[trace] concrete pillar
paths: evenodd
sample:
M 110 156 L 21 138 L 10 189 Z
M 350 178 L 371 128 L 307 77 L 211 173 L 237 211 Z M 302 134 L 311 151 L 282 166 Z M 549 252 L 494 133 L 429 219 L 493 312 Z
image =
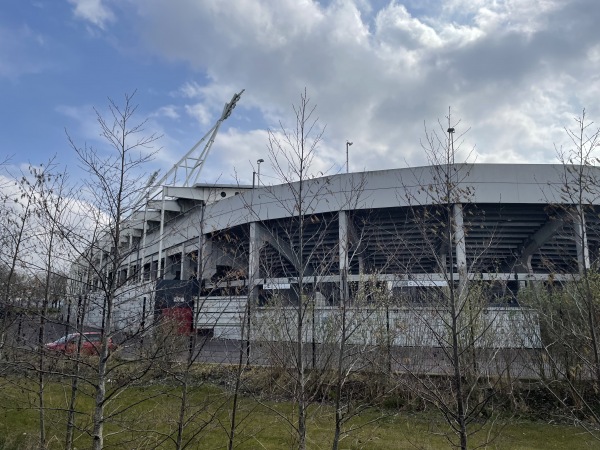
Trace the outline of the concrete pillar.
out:
M 162 187 L 161 210 L 160 226 L 159 237 L 158 258 L 157 279 L 161 279 L 163 276 L 163 268 L 161 264 L 161 260 L 163 257 L 163 236 L 164 232 L 165 212 L 165 186 Z M 165 259 L 165 269 L 166 267 L 166 257 Z
M 128 249 L 127 263 L 126 274 L 126 281 L 129 282 L 132 273 L 131 268 L 132 251 L 133 245 L 133 230 L 129 230 Z
M 586 227 L 585 214 L 580 204 L 578 205 L 576 213 L 574 216 L 573 224 L 575 235 L 575 240 L 577 252 L 577 257 L 579 273 L 583 275 L 584 270 L 590 268 L 589 252 Z
M 98 289 L 102 284 L 102 279 L 100 278 L 105 277 L 106 280 L 107 275 L 105 270 L 103 266 L 104 262 L 104 252 L 102 248 L 100 246 L 100 258 L 98 274 Z
M 349 239 L 348 238 L 348 219 L 346 211 L 340 211 L 338 223 L 339 225 L 339 263 L 340 285 L 340 298 L 342 302 L 348 300 L 348 256 Z
M 459 279 L 459 288 L 458 293 L 462 300 L 466 294 L 466 289 L 468 274 L 466 251 L 466 245 L 463 216 L 463 209 L 461 204 L 455 204 L 453 207 L 454 222 L 453 220 L 454 228 L 454 237 L 455 253 Z
M 260 250 L 261 246 L 260 233 L 258 224 L 255 222 L 250 223 L 249 244 L 248 288 L 249 292 L 249 300 L 255 303 L 258 299 L 258 288 L 256 285 L 256 280 L 260 278 Z
M 446 273 L 447 267 L 447 255 L 445 247 L 442 251 L 444 252 L 440 254 L 440 265 L 439 269 L 442 274 Z
M 197 259 L 196 276 L 199 281 L 202 282 L 202 280 L 209 278 L 207 274 L 208 263 L 207 259 L 209 252 L 208 248 L 209 244 L 206 237 L 203 233 L 200 233 L 198 239 L 198 252 Z
M 207 257 L 209 253 L 207 246 L 207 239 L 204 233 L 204 225 L 205 203 L 203 202 L 200 207 L 201 207 L 198 242 L 197 266 L 196 269 L 196 278 L 202 287 L 202 282 L 205 278 L 209 278 L 207 275 Z
M 187 260 L 185 252 L 185 245 L 183 242 L 181 245 L 180 271 L 180 280 L 184 280 L 188 278 L 189 278 L 185 272 L 185 264 Z

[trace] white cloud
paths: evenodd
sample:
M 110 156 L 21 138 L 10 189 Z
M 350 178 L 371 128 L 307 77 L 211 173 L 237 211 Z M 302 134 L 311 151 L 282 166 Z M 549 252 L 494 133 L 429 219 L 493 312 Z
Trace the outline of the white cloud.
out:
M 197 103 L 192 105 L 186 105 L 185 108 L 187 114 L 197 120 L 199 124 L 205 126 L 211 123 L 212 116 L 208 108 L 203 103 Z
M 382 10 L 377 14 L 376 20 L 377 36 L 387 45 L 396 48 L 431 48 L 440 47 L 443 43 L 441 39 L 433 28 L 422 22 L 418 19 L 410 15 L 405 6 L 393 2 L 386 8 Z
M 179 89 L 179 94 L 186 98 L 192 99 L 197 98 L 203 97 L 205 95 L 206 87 L 201 87 L 197 82 L 193 81 L 191 82 L 187 82 L 182 85 Z
M 153 113 L 149 115 L 151 116 L 149 117 L 165 117 L 171 119 L 178 119 L 180 116 L 178 112 L 177 111 L 177 106 L 173 105 L 166 105 L 161 107 Z
M 78 18 L 85 20 L 100 28 L 104 28 L 106 24 L 115 21 L 116 17 L 103 0 L 67 0 L 75 7 L 74 11 L 74 15 Z

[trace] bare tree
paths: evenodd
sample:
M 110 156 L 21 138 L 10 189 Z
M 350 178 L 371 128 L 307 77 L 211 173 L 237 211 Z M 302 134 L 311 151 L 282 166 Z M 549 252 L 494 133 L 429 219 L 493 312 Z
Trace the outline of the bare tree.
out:
M 545 258 L 546 268 L 551 275 L 547 283 L 532 285 L 522 293 L 519 301 L 536 309 L 539 313 L 542 348 L 542 357 L 536 368 L 540 378 L 555 400 L 558 407 L 555 413 L 584 427 L 600 440 L 598 425 L 600 418 L 595 405 L 600 382 L 600 331 L 598 323 L 600 315 L 600 305 L 598 295 L 600 288 L 598 243 L 600 239 L 598 232 L 598 202 L 600 198 L 600 179 L 598 146 L 600 142 L 600 129 L 589 119 L 584 108 L 580 116 L 574 118 L 576 126 L 564 129 L 570 143 L 566 147 L 556 146 L 557 157 L 562 166 L 559 172 L 560 183 L 553 194 L 551 213 L 557 226 L 555 245 L 561 257 L 560 265 L 549 257 Z
M 323 132 L 319 126 L 315 111 L 305 90 L 300 96 L 299 104 L 293 107 L 295 126 L 290 130 L 281 123 L 278 131 L 269 131 L 268 152 L 274 171 L 289 192 L 283 198 L 277 190 L 265 186 L 266 195 L 289 215 L 292 219 L 272 222 L 255 222 L 250 224 L 250 267 L 248 276 L 250 281 L 250 304 L 257 305 L 260 297 L 278 312 L 269 320 L 269 314 L 261 314 L 260 319 L 253 315 L 251 323 L 255 324 L 253 335 L 270 334 L 273 344 L 271 356 L 280 359 L 277 364 L 289 377 L 291 397 L 297 407 L 294 421 L 285 418 L 292 428 L 299 449 L 306 448 L 307 430 L 306 426 L 308 406 L 315 394 L 315 371 L 310 370 L 311 366 L 308 357 L 311 347 L 305 346 L 311 330 L 310 323 L 314 297 L 311 292 L 311 284 L 306 281 L 315 277 L 316 253 L 322 251 L 330 252 L 333 256 L 334 249 L 323 245 L 325 230 L 334 223 L 333 218 L 319 218 L 313 215 L 319 192 L 324 191 L 326 186 L 310 183 L 312 166 Z M 292 277 L 293 281 L 284 295 L 280 295 L 273 289 L 265 299 L 266 292 L 259 293 L 258 281 L 261 271 L 271 277 Z M 278 345 L 282 346 L 280 351 L 274 351 Z
M 2 323 L 0 331 L 0 362 L 5 358 L 8 327 L 15 316 L 13 309 L 16 305 L 14 298 L 14 289 L 15 281 L 18 276 L 18 269 L 23 266 L 25 260 L 24 255 L 28 250 L 31 243 L 32 229 L 29 225 L 36 205 L 35 191 L 32 187 L 26 175 L 24 173 L 15 183 L 17 189 L 15 193 L 3 194 L 3 204 L 10 203 L 2 218 L 5 224 L 1 238 L 3 242 L 2 265 L 7 269 L 2 281 L 2 296 L 1 300 L 2 314 Z
M 487 410 L 493 399 L 494 385 L 500 377 L 489 379 L 489 367 L 497 351 L 489 336 L 494 314 L 484 315 L 489 297 L 484 282 L 477 283 L 469 281 L 469 274 L 477 273 L 479 260 L 490 246 L 492 238 L 483 238 L 477 244 L 478 250 L 468 254 L 466 241 L 470 228 L 469 222 L 479 215 L 471 201 L 473 190 L 468 181 L 471 165 L 456 163 L 464 133 L 455 140 L 455 134 L 458 124 L 454 122 L 449 109 L 445 124 L 438 123 L 439 129 L 431 131 L 426 128 L 425 139 L 422 145 L 427 155 L 430 167 L 412 170 L 413 179 L 402 180 L 401 203 L 406 204 L 403 218 L 399 219 L 395 245 L 388 249 L 390 263 L 406 274 L 421 274 L 414 284 L 423 286 L 418 292 L 419 297 L 396 298 L 394 302 L 397 316 L 396 325 L 404 327 L 403 334 L 420 347 L 419 353 L 401 354 L 392 362 L 408 375 L 400 377 L 399 382 L 440 411 L 451 430 L 445 434 L 451 446 L 463 449 L 469 448 L 470 436 L 484 427 Z M 403 314 L 409 315 L 404 319 L 400 319 Z
M 103 448 L 104 440 L 105 408 L 108 400 L 106 388 L 109 368 L 111 333 L 114 326 L 114 310 L 118 295 L 118 291 L 125 281 L 118 277 L 120 267 L 124 264 L 131 249 L 122 245 L 123 232 L 126 218 L 133 212 L 140 190 L 141 180 L 144 175 L 143 165 L 152 158 L 153 153 L 152 146 L 159 137 L 154 134 L 144 135 L 145 121 L 136 124 L 132 122 L 137 108 L 133 101 L 134 94 L 126 95 L 122 106 L 109 99 L 109 115 L 107 119 L 96 110 L 96 114 L 101 134 L 108 144 L 109 151 L 100 150 L 86 145 L 80 148 L 69 136 L 69 141 L 79 158 L 80 163 L 89 176 L 81 190 L 87 195 L 85 199 L 95 211 L 99 212 L 104 221 L 102 230 L 94 223 L 90 234 L 79 233 L 75 236 L 75 230 L 70 230 L 72 247 L 95 274 L 101 295 L 96 297 L 102 303 L 96 306 L 100 308 L 102 333 L 97 368 L 97 377 L 95 381 L 95 394 L 92 436 L 94 450 Z M 92 259 L 102 253 L 100 265 Z M 104 251 L 105 245 L 108 251 Z
M 53 282 L 64 259 L 64 253 L 62 259 L 58 250 L 61 243 L 61 237 L 58 229 L 63 220 L 68 204 L 68 196 L 65 173 L 52 174 L 53 167 L 51 161 L 44 169 L 34 170 L 32 174 L 35 178 L 35 183 L 39 213 L 40 227 L 46 231 L 39 240 L 38 250 L 42 250 L 46 260 L 42 263 L 43 273 L 43 291 L 42 304 L 39 314 L 38 341 L 38 390 L 40 425 L 40 445 L 45 448 L 46 444 L 45 421 L 45 356 L 44 345 L 46 341 L 46 324 L 48 320 L 49 307 L 52 301 L 53 291 L 55 287 Z
M 176 449 L 184 449 L 197 444 L 204 432 L 211 429 L 218 424 L 217 415 L 229 408 L 229 396 L 195 399 L 192 392 L 200 386 L 194 374 L 203 357 L 209 356 L 211 335 L 200 335 L 196 327 L 203 316 L 210 315 L 210 321 L 214 324 L 225 319 L 226 312 L 229 308 L 234 309 L 243 295 L 241 286 L 232 286 L 241 275 L 235 268 L 218 273 L 212 273 L 206 263 L 210 258 L 218 259 L 216 248 L 221 239 L 226 240 L 231 260 L 247 260 L 247 255 L 244 246 L 235 235 L 226 233 L 226 238 L 218 233 L 205 234 L 204 222 L 206 205 L 202 202 L 198 207 L 199 213 L 198 242 L 194 243 L 197 247 L 189 261 L 195 265 L 191 279 L 184 283 L 188 285 L 190 296 L 193 301 L 192 329 L 178 335 L 179 330 L 174 333 L 166 332 L 165 336 L 181 351 L 181 357 L 170 359 L 170 363 L 162 369 L 178 384 L 179 407 L 174 432 L 164 439 L 172 441 Z M 231 418 L 228 430 L 225 424 L 221 425 L 228 433 L 229 446 L 232 447 L 237 437 L 236 433 L 237 429 L 236 415 L 239 411 L 238 400 L 242 372 L 245 367 L 242 360 L 245 353 L 240 339 L 240 348 L 236 379 L 230 412 Z M 181 327 L 177 320 L 170 322 L 163 319 L 167 327 Z M 246 321 L 241 318 L 240 338 L 244 335 Z M 205 240 L 211 240 L 212 246 L 206 244 Z M 220 303 L 220 307 L 215 308 L 215 303 Z
M 368 308 L 366 290 L 349 291 L 349 265 L 361 247 L 361 235 L 355 234 L 350 212 L 363 202 L 365 179 L 361 173 L 333 180 L 314 176 L 312 168 L 324 129 L 319 126 L 315 108 L 305 90 L 300 96 L 299 104 L 293 107 L 295 123 L 290 129 L 280 123 L 279 129 L 269 132 L 268 153 L 275 175 L 283 182 L 276 186 L 263 186 L 249 194 L 246 205 L 252 221 L 249 226 L 249 306 L 253 311 L 248 317 L 248 336 L 262 343 L 261 347 L 274 371 L 271 388 L 291 398 L 297 408 L 292 416 L 279 414 L 290 427 L 295 444 L 302 449 L 307 445 L 307 421 L 309 405 L 317 401 L 332 400 L 336 410 L 334 422 L 334 449 L 350 430 L 342 426 L 362 408 L 353 408 L 354 393 L 348 381 L 352 374 L 365 367 L 368 362 L 364 357 L 368 340 L 359 334 L 366 331 L 365 321 L 373 312 L 373 308 Z M 280 217 L 266 218 L 261 215 L 261 204 L 266 201 L 282 212 Z M 368 273 L 356 285 L 367 286 Z M 326 201 L 328 212 L 322 209 Z
M 310 199 L 305 190 L 305 183 L 310 174 L 309 169 L 324 131 L 317 129 L 317 120 L 314 116 L 315 108 L 311 103 L 306 91 L 300 97 L 300 104 L 294 107 L 296 127 L 292 132 L 281 125 L 280 135 L 269 131 L 269 152 L 275 169 L 282 181 L 292 188 L 293 195 L 293 210 L 296 220 L 287 237 L 289 242 L 294 244 L 297 261 L 297 283 L 294 288 L 297 299 L 295 310 L 295 352 L 294 361 L 295 381 L 294 398 L 297 408 L 297 422 L 296 429 L 299 449 L 303 450 L 306 446 L 306 422 L 309 397 L 307 386 L 306 358 L 304 348 L 306 319 L 311 306 L 306 294 L 305 278 L 310 258 L 305 257 L 307 244 L 305 231 L 311 209 Z
M 581 295 L 587 323 L 587 330 L 593 363 L 593 367 L 596 383 L 600 383 L 600 347 L 597 324 L 598 306 L 595 301 L 593 288 L 590 273 L 590 260 L 588 238 L 586 231 L 586 213 L 595 214 L 594 208 L 590 206 L 600 197 L 600 180 L 593 168 L 598 164 L 597 147 L 600 142 L 600 128 L 594 127 L 593 122 L 587 121 L 585 108 L 581 116 L 575 119 L 577 126 L 575 130 L 564 128 L 573 147 L 566 151 L 561 148 L 557 150 L 559 160 L 563 163 L 564 170 L 561 200 L 569 209 L 568 213 L 575 229 L 576 246 L 579 250 L 579 266 L 581 289 Z
M 4 248 L 14 250 L 3 255 L 10 258 L 4 280 L 7 304 L 3 308 L 4 333 L 8 332 L 15 347 L 11 354 L 10 366 L 24 376 L 24 380 L 30 381 L 28 375 L 32 375 L 37 381 L 37 409 L 39 416 L 39 446 L 45 449 L 47 442 L 45 412 L 45 387 L 46 369 L 44 348 L 46 324 L 49 319 L 49 305 L 56 305 L 61 293 L 61 264 L 64 268 L 64 261 L 57 250 L 59 238 L 55 220 L 64 208 L 64 181 L 61 174 L 54 174 L 55 165 L 52 158 L 46 165 L 30 166 L 27 173 L 22 173 L 14 182 L 14 187 L 5 186 L 3 206 L 6 208 L 1 220 L 6 220 Z M 33 348 L 37 348 L 35 363 L 31 357 Z M 52 218 L 47 214 L 56 207 Z M 10 350 L 5 344 L 3 350 Z M 25 384 L 24 389 L 31 389 Z

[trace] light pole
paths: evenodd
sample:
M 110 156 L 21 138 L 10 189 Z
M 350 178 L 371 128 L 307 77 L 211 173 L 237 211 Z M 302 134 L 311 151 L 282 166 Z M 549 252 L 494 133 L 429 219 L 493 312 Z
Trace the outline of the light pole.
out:
M 349 146 L 353 145 L 353 142 L 347 141 L 346 144 L 346 173 L 350 172 L 349 171 L 349 159 L 348 152 Z
M 262 158 L 257 160 L 257 186 L 260 186 L 260 164 L 264 162 L 264 158 L 263 160 Z
M 449 127 L 447 131 L 449 136 L 451 156 L 452 160 L 452 164 L 454 164 L 454 138 L 455 128 L 453 127 Z

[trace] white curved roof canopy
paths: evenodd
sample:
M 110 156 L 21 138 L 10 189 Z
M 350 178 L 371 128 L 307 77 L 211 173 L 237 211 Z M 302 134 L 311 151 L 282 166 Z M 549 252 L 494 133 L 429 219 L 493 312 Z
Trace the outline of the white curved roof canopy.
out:
M 430 191 L 430 186 L 439 186 L 443 172 L 450 173 L 456 180 L 457 203 L 487 203 L 542 204 L 565 203 L 561 189 L 567 182 L 571 187 L 575 186 L 573 171 L 578 169 L 574 166 L 529 164 L 456 164 L 452 166 L 430 166 L 334 175 L 303 181 L 303 204 L 302 211 L 306 214 L 314 214 L 344 210 L 354 210 L 437 204 L 440 200 Z M 219 230 L 249 222 L 270 220 L 293 216 L 297 210 L 299 183 L 295 183 L 261 187 L 232 198 L 227 198 L 206 207 L 205 230 Z M 600 180 L 600 168 L 588 167 L 590 178 Z M 586 203 L 600 204 L 600 196 L 587 193 Z

